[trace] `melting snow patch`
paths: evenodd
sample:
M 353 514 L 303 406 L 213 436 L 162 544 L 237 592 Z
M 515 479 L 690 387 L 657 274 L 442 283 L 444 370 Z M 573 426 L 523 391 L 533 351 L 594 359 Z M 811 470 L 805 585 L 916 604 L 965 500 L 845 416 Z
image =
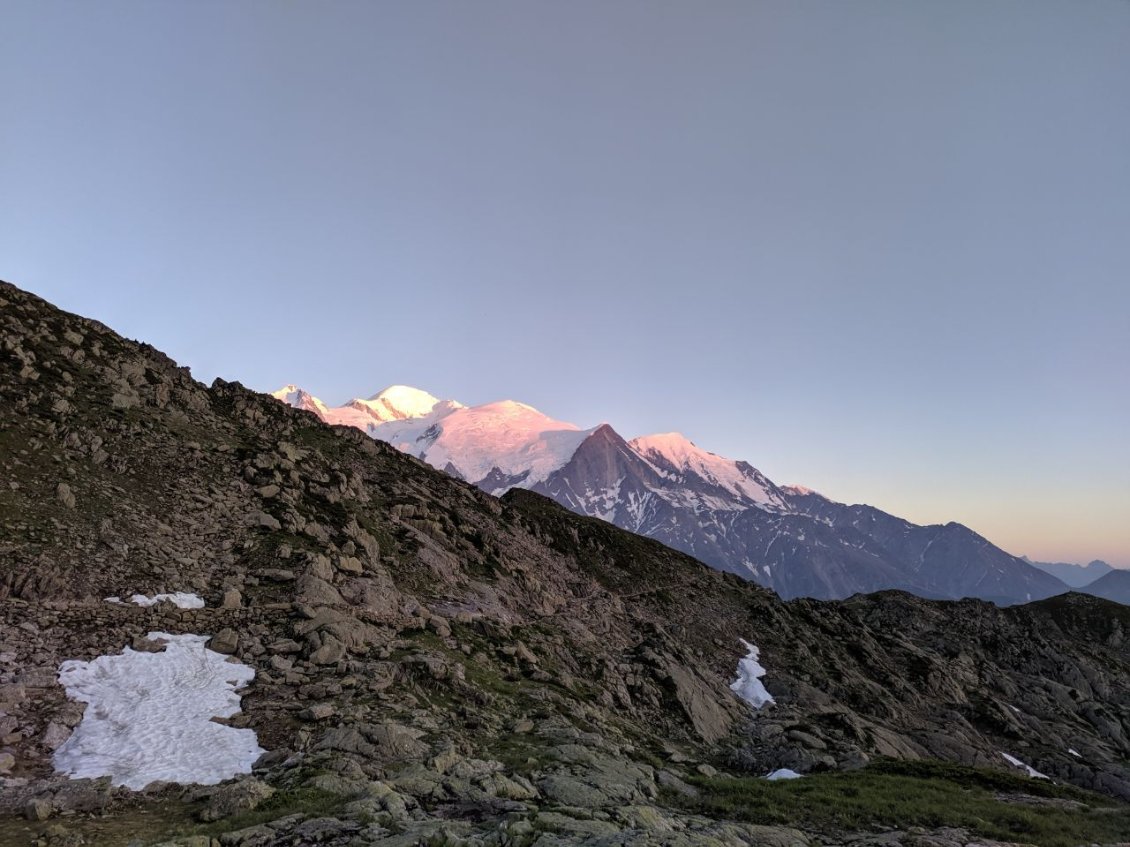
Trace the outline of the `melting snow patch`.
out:
M 1072 748 L 1068 748 L 1067 752 L 1077 758 L 1082 758 L 1081 754 L 1076 750 Z
M 102 656 L 91 661 L 69 660 L 60 665 L 59 679 L 70 699 L 88 704 L 82 720 L 72 736 L 54 754 L 55 769 L 74 778 L 111 776 L 113 784 L 139 790 L 155 780 L 211 785 L 248 771 L 262 752 L 253 729 L 235 729 L 212 721 L 239 713 L 241 696 L 236 692 L 254 678 L 254 670 L 206 648 L 207 636 L 150 632 L 147 638 L 167 642 L 164 653 L 136 652 L 127 646 L 120 655 Z
M 747 655 L 739 660 L 737 669 L 738 677 L 730 686 L 731 690 L 756 709 L 760 709 L 768 703 L 774 703 L 773 699 L 760 680 L 766 673 L 765 668 L 758 663 L 759 649 L 743 639 L 739 639 L 747 651 Z
M 1040 779 L 1050 779 L 1047 775 L 1041 773 L 1025 763 L 1007 753 L 1001 751 L 1002 757 L 1011 764 L 1016 767 L 1025 769 L 1029 777 Z
M 803 775 L 787 768 L 782 768 L 775 770 L 765 776 L 764 779 L 772 781 L 781 780 L 785 780 L 801 778 Z
M 131 595 L 129 602 L 139 606 L 146 607 L 151 606 L 163 601 L 168 601 L 183 609 L 205 608 L 204 600 L 195 594 L 182 592 L 156 594 L 151 597 L 139 594 Z M 118 604 L 125 604 L 119 596 L 105 597 L 106 602 Z

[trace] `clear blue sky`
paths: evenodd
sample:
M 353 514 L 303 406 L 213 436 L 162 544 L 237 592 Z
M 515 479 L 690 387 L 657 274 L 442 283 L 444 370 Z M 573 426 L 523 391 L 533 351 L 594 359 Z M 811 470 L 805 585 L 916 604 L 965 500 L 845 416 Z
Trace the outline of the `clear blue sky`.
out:
M 1117 0 L 647 2 L 67 2 L 5 0 L 0 14 L 0 277 L 162 348 L 207 381 L 219 374 L 265 391 L 295 381 L 333 403 L 403 381 L 471 404 L 511 396 L 583 425 L 609 420 L 626 436 L 680 429 L 706 449 L 749 460 L 779 482 L 804 483 L 840 500 L 869 502 L 922 523 L 960 519 L 1017 555 L 1130 564 L 1130 4 Z

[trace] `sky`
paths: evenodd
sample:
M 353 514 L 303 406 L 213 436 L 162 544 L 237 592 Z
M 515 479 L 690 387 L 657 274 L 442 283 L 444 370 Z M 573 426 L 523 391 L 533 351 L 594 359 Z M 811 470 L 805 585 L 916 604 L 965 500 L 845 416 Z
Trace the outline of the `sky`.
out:
M 677 429 L 707 450 L 750 461 L 777 482 L 803 484 L 844 502 L 866 502 L 920 523 L 962 521 L 1010 552 L 1044 560 L 1130 562 L 1130 4 L 1117 0 L 948 0 L 944 3 L 889 0 L 462 2 L 69 2 L 4 0 L 0 15 L 0 277 L 166 351 L 206 382 L 219 375 L 265 392 L 295 382 L 333 404 L 401 382 L 470 404 L 512 397 L 585 427 L 607 420 L 626 437 Z

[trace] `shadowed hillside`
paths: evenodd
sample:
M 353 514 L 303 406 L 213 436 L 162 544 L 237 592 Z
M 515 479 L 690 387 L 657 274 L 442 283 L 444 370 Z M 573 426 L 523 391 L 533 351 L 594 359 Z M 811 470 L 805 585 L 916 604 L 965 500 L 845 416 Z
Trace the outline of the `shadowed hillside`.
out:
M 1114 841 L 1130 791 L 1126 607 L 1075 594 L 1005 610 L 980 601 L 936 602 L 894 592 L 835 601 L 781 601 L 769 592 L 611 524 L 574 515 L 539 495 L 517 490 L 498 501 L 350 428 L 336 427 L 230 382 L 204 387 L 160 352 L 0 284 L 0 646 L 0 843 L 29 843 L 69 810 L 64 828 L 103 844 L 225 834 L 221 844 L 527 843 L 802 844 L 902 825 L 881 813 L 791 818 L 732 800 L 735 794 L 809 789 L 745 782 L 777 768 L 863 778 L 951 788 L 977 770 L 883 771 L 878 760 L 938 760 L 987 770 L 1002 782 L 982 799 L 1008 819 L 1025 793 L 1044 798 L 1027 838 L 1051 845 L 1066 830 Z M 107 780 L 64 780 L 52 774 L 51 756 L 84 717 L 55 679 L 62 660 L 162 648 L 144 637 L 152 632 L 201 634 L 257 673 L 230 725 L 254 730 L 265 751 L 251 776 L 208 789 L 168 786 L 140 794 L 110 787 Z M 729 689 L 746 650 L 740 639 L 758 646 L 772 703 L 756 712 Z M 104 597 L 179 592 L 200 594 L 204 609 L 107 603 Z M 955 815 L 914 824 L 993 834 L 1000 830 Z M 1073 789 L 1052 788 L 1006 762 L 1004 752 Z

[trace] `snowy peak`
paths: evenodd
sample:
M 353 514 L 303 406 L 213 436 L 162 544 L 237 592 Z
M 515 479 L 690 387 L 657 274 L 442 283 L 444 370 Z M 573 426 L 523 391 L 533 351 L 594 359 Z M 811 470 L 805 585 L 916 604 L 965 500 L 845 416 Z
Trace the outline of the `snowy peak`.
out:
M 367 399 L 354 399 L 348 405 L 369 410 L 377 420 L 383 422 L 422 417 L 432 412 L 440 400 L 429 393 L 409 386 L 393 385 Z M 451 401 L 447 401 L 457 406 L 462 405 Z
M 327 410 L 326 405 L 308 392 L 292 384 L 289 384 L 272 393 L 273 397 L 295 408 L 313 412 L 323 417 Z
M 368 398 L 331 409 L 292 384 L 273 394 L 278 400 L 313 411 L 328 423 L 349 425 L 497 496 L 513 488 L 531 489 L 575 511 L 653 538 L 718 568 L 758 582 L 787 597 L 845 598 L 855 593 L 894 588 L 936 598 L 982 597 L 999 602 L 1023 602 L 1053 595 L 1066 588 L 1061 581 L 1011 556 L 961 525 L 919 527 L 870 507 L 840 504 L 801 486 L 777 486 L 751 465 L 709 452 L 676 431 L 625 440 L 605 423 L 587 430 L 553 418 L 527 404 L 506 400 L 469 407 L 399 384 Z
M 355 398 L 340 406 L 330 407 L 308 392 L 291 384 L 272 393 L 273 397 L 294 407 L 313 412 L 329 424 L 351 426 L 367 431 L 371 436 L 373 427 L 390 422 L 422 419 L 434 414 L 441 408 L 447 411 L 463 407 L 455 401 L 443 401 L 422 390 L 402 385 L 391 386 L 367 399 Z
M 522 476 L 522 487 L 529 487 L 564 465 L 589 433 L 570 423 L 556 420 L 528 405 L 512 401 L 500 401 L 479 406 L 459 408 L 444 417 L 437 425 L 438 432 L 425 450 L 424 459 L 436 467 L 445 468 L 449 463 L 467 480 L 478 483 L 497 469 L 506 478 Z M 384 438 L 383 426 L 374 433 L 377 438 Z
M 708 486 L 720 488 L 743 503 L 785 510 L 787 506 L 779 490 L 759 472 L 746 463 L 732 460 L 701 449 L 680 433 L 670 432 L 640 437 L 629 442 L 629 446 L 666 478 L 686 482 L 688 477 L 696 477 Z

